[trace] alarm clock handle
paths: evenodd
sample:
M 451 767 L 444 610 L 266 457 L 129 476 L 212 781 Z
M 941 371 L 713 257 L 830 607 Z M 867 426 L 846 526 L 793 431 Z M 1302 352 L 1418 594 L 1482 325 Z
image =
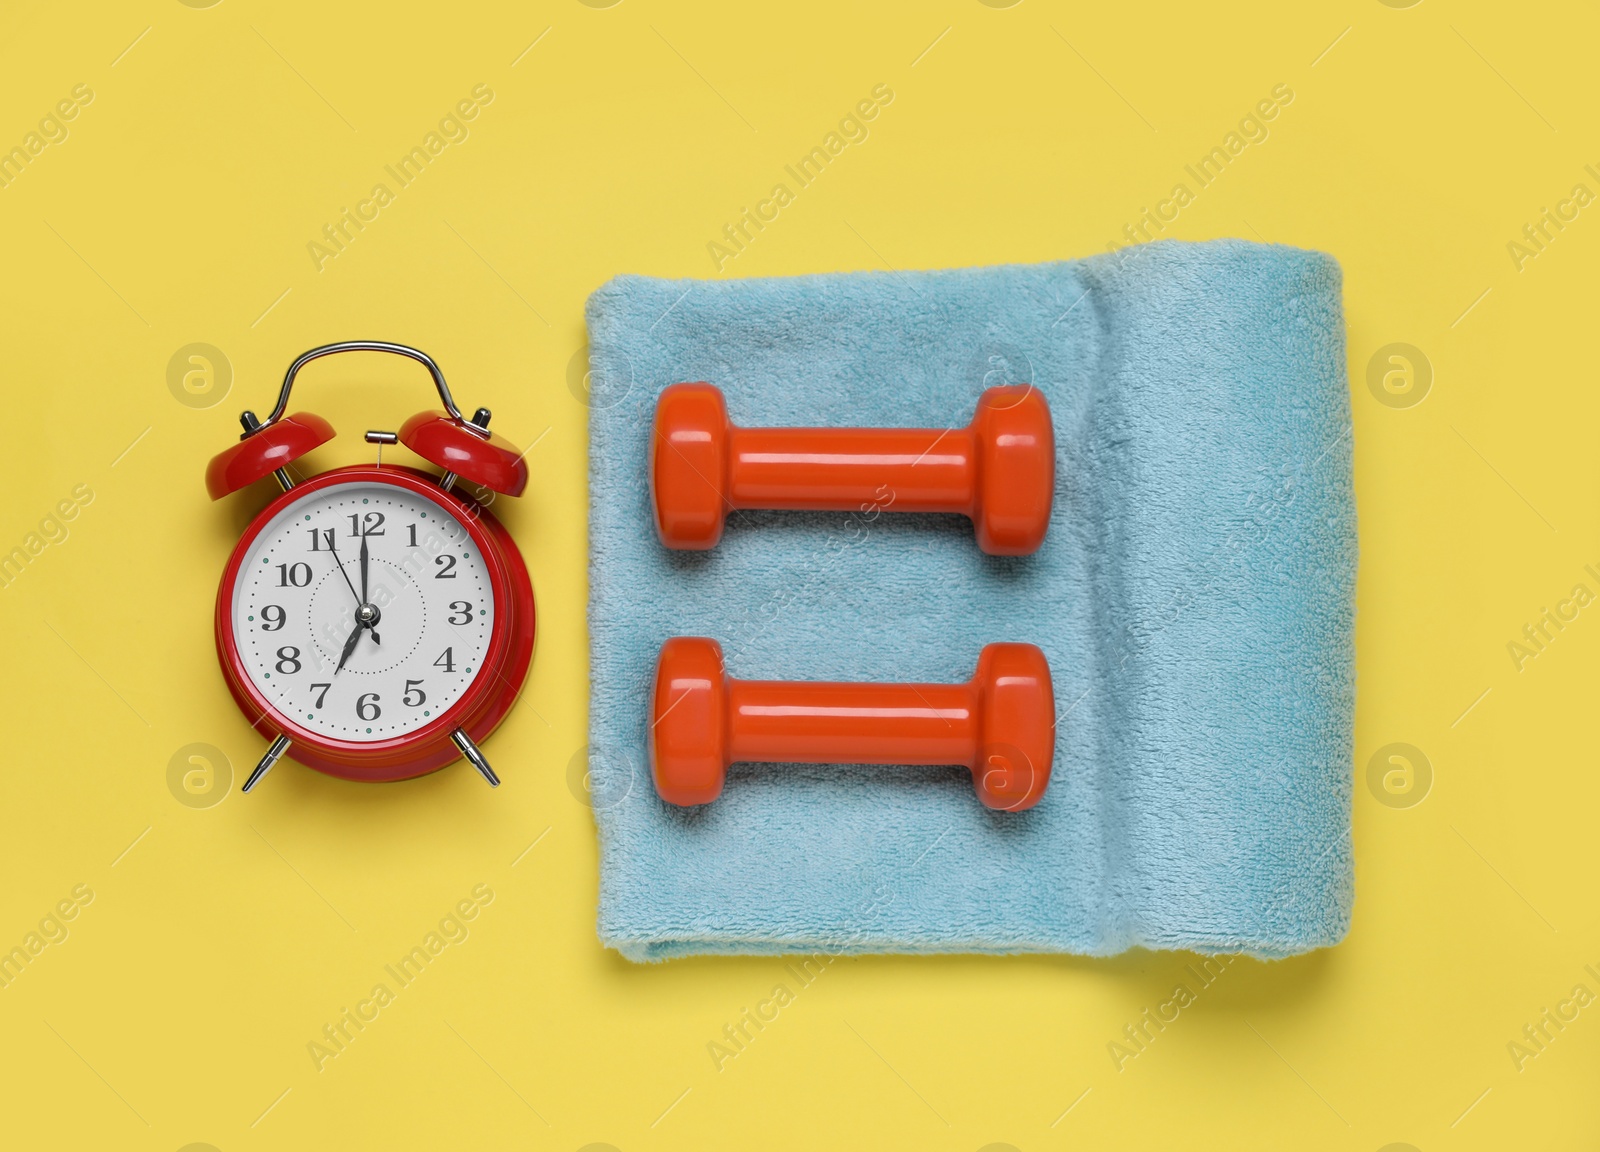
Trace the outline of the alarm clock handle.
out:
M 492 787 L 498 787 L 501 782 L 481 752 L 463 729 L 457 728 L 451 735 L 452 740 L 465 757 L 483 776 Z
M 280 734 L 273 742 L 263 757 L 243 785 L 242 792 L 249 793 L 266 773 L 273 767 L 290 745 L 288 737 Z
M 384 341 L 354 340 L 333 343 L 312 348 L 298 356 L 287 370 L 274 408 L 262 427 L 272 426 L 284 416 L 298 372 L 308 363 L 329 355 L 355 351 L 384 352 L 409 358 L 423 365 L 429 372 L 445 409 L 453 419 L 463 424 L 467 422 L 454 400 L 441 369 L 427 353 L 410 346 Z

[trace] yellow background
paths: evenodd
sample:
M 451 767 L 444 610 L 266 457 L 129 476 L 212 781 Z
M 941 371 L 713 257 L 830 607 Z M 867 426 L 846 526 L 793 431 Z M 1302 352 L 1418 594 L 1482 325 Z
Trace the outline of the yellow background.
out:
M 0 996 L 0 1143 L 20 1147 L 404 1148 L 1017 1147 L 1592 1148 L 1600 1131 L 1600 1006 L 1590 1006 L 1519 1072 L 1506 1045 L 1599 967 L 1593 718 L 1600 608 L 1589 607 L 1519 672 L 1506 645 L 1597 567 L 1593 329 L 1600 207 L 1589 207 L 1519 272 L 1505 246 L 1600 163 L 1592 55 L 1600 18 L 1575 2 L 1537 12 L 1476 2 L 1082 6 L 1051 2 L 680 6 L 648 0 L 433 6 L 140 2 L 7 5 L 0 17 L 0 147 L 16 145 L 79 83 L 95 98 L 0 195 L 4 398 L 0 550 L 10 551 L 81 483 L 95 498 L 0 596 L 6 767 L 0 775 L 0 948 L 18 944 L 79 883 L 95 898 Z M 1165 234 L 1261 238 L 1331 251 L 1344 265 L 1361 532 L 1353 932 L 1340 948 L 1280 963 L 1239 962 L 1120 1072 L 1106 1046 L 1182 979 L 1190 956 L 858 958 L 837 963 L 719 1073 L 705 1046 L 787 975 L 777 958 L 629 965 L 595 941 L 596 841 L 574 757 L 586 742 L 584 298 L 615 272 L 716 276 L 707 245 L 879 83 L 896 95 L 869 130 L 721 276 L 1038 261 L 1100 252 L 1280 83 L 1295 99 Z M 263 749 L 227 695 L 213 657 L 210 613 L 222 562 L 265 490 L 210 503 L 201 484 L 206 460 L 235 440 L 239 409 L 268 410 L 288 360 L 313 344 L 354 336 L 408 341 L 438 357 L 463 406 L 491 405 L 497 430 L 532 448 L 529 494 L 496 504 L 528 558 L 541 608 L 538 652 L 525 698 L 485 749 L 506 780 L 494 793 L 463 766 L 392 788 L 344 784 L 285 761 L 253 795 L 191 809 L 167 787 L 168 759 L 195 741 L 224 750 L 235 787 Z M 361 430 L 393 427 L 432 400 L 415 366 L 368 356 L 309 369 L 295 399 L 342 431 L 308 467 L 371 459 Z M 319 1073 L 306 1046 L 479 883 L 496 894 L 470 931 Z M 479 83 L 495 97 L 455 144 L 319 273 L 305 247 Z M 192 341 L 221 349 L 234 379 L 212 408 L 185 407 L 167 387 L 168 361 Z M 1393 741 L 1421 749 L 1434 777 L 1422 803 L 1392 808 L 1368 786 L 1368 759 Z M 1394 408 L 1368 389 L 1368 360 L 1396 341 L 1419 348 L 1434 376 L 1422 403 Z

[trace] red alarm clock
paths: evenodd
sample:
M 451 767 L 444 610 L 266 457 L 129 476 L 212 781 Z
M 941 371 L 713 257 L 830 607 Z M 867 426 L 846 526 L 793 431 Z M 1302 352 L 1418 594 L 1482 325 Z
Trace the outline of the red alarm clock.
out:
M 478 501 L 454 491 L 459 477 L 478 486 L 480 494 L 520 495 L 528 480 L 521 451 L 488 429 L 489 408 L 463 418 L 435 361 L 416 348 L 378 341 L 348 341 L 317 347 L 296 358 L 286 373 L 275 407 L 265 423 L 245 410 L 241 442 L 212 459 L 205 474 L 208 493 L 217 500 L 271 474 L 283 490 L 253 519 L 226 564 L 215 609 L 216 648 L 227 685 L 250 723 L 272 743 L 242 788 L 248 793 L 283 754 L 330 775 L 361 782 L 393 781 L 423 775 L 464 757 L 494 786 L 498 778 L 478 747 L 512 708 L 529 668 L 535 637 L 535 605 L 527 569 L 511 536 Z M 324 419 L 309 413 L 284 414 L 299 369 L 324 356 L 356 350 L 406 356 L 428 367 L 445 410 L 420 412 L 395 432 L 367 432 L 367 441 L 379 445 L 377 464 L 336 468 L 303 481 L 291 476 L 289 465 L 336 434 Z M 445 471 L 440 475 L 382 462 L 382 446 L 399 442 Z

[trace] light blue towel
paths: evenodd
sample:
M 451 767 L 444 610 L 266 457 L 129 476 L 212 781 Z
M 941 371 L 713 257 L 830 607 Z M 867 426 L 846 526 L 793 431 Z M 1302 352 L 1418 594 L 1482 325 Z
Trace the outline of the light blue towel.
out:
M 1328 256 L 1283 246 L 1156 243 L 1074 262 L 925 273 L 853 274 L 718 283 L 619 276 L 588 302 L 592 374 L 590 480 L 591 785 L 601 844 L 599 937 L 634 961 L 710 953 L 887 952 L 1118 952 L 1131 946 L 1283 956 L 1339 942 L 1350 924 L 1354 594 L 1357 552 L 1339 265 Z M 1020 560 L 982 555 L 964 517 L 774 512 L 735 512 L 717 549 L 672 553 L 656 541 L 648 493 L 647 450 L 656 395 L 674 381 L 709 381 L 723 389 L 735 424 L 965 426 L 985 386 L 1029 381 L 1044 391 L 1054 414 L 1058 456 L 1053 524 L 1042 551 Z M 649 688 L 660 643 L 675 634 L 718 638 L 735 678 L 948 681 L 967 680 L 986 641 L 1033 641 L 1048 654 L 1060 716 L 1053 782 L 1038 808 L 1016 815 L 983 809 L 963 768 L 735 765 L 720 801 L 696 810 L 670 808 L 654 795 L 647 759 Z

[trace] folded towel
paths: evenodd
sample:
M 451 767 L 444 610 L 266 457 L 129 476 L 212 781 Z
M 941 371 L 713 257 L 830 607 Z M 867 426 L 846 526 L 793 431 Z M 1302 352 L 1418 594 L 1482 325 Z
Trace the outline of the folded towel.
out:
M 1153 244 L 1073 262 L 924 273 L 856 274 L 723 282 L 617 277 L 591 296 L 590 612 L 591 662 L 590 784 L 601 843 L 599 937 L 634 961 L 709 953 L 884 952 L 1117 952 L 1135 945 L 1282 956 L 1339 942 L 1348 928 L 1352 897 L 1353 595 L 1357 556 L 1339 266 L 1328 255 L 1224 240 Z M 676 381 L 711 381 L 724 391 L 732 421 L 747 425 L 965 426 L 984 387 L 1031 381 L 1053 408 L 1058 454 L 1053 522 L 1042 550 L 1025 559 L 984 556 L 961 516 L 739 511 L 711 552 L 670 552 L 658 544 L 651 515 L 646 456 L 656 395 Z M 1040 805 L 1021 814 L 985 810 L 963 768 L 735 765 L 721 799 L 700 809 L 673 809 L 655 796 L 647 762 L 649 692 L 656 653 L 671 635 L 716 637 L 736 678 L 963 682 L 987 641 L 1032 641 L 1049 656 L 1059 715 L 1053 782 Z

